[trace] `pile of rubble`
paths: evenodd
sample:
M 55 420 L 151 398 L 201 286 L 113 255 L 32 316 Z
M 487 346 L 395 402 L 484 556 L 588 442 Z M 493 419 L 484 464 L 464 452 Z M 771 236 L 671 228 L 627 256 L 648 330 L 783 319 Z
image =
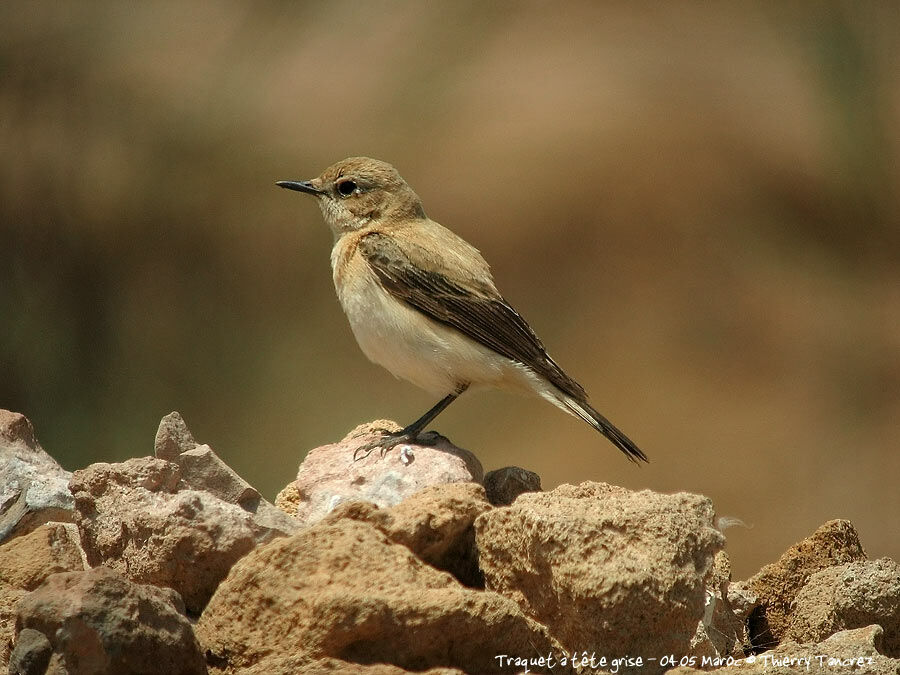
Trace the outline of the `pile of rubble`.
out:
M 259 673 L 353 673 L 392 675 L 408 672 L 449 673 L 689 673 L 900 672 L 900 565 L 890 559 L 868 560 L 850 522 L 831 520 L 746 582 L 733 582 L 710 499 L 687 493 L 669 495 L 589 482 L 542 492 L 538 476 L 513 466 L 484 475 L 477 457 L 439 437 L 433 446 L 414 446 L 352 462 L 353 449 L 369 440 L 384 420 L 357 429 L 339 443 L 311 450 L 294 479 L 271 505 L 205 445 L 197 444 L 177 412 L 161 420 L 153 456 L 65 472 L 37 443 L 30 422 L 20 414 L 0 410 L 0 664 L 9 663 L 9 673 Z

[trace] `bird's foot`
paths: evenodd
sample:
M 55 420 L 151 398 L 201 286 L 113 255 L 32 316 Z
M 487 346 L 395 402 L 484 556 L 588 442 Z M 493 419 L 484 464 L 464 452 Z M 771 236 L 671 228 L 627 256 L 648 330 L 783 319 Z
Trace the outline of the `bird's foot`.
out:
M 417 430 L 404 429 L 392 432 L 386 429 L 375 429 L 381 436 L 357 448 L 353 454 L 353 461 L 358 461 L 369 456 L 375 448 L 380 448 L 380 454 L 382 458 L 393 448 L 401 444 L 434 445 L 441 436 L 435 432 L 431 431 L 423 433 Z

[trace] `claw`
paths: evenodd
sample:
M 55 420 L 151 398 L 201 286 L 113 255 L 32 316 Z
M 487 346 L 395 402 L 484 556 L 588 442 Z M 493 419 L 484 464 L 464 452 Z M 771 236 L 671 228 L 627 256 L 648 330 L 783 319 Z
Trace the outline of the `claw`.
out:
M 378 446 L 369 447 L 370 443 L 355 449 L 353 455 L 353 461 L 355 462 L 368 457 L 374 448 Z M 365 452 L 360 457 L 359 452 Z
M 354 462 L 367 458 L 375 448 L 380 448 L 380 454 L 383 459 L 389 451 L 398 445 L 403 444 L 433 445 L 440 436 L 434 432 L 419 434 L 404 430 L 393 432 L 382 429 L 376 430 L 382 433 L 381 437 L 373 440 L 355 449 L 353 455 Z

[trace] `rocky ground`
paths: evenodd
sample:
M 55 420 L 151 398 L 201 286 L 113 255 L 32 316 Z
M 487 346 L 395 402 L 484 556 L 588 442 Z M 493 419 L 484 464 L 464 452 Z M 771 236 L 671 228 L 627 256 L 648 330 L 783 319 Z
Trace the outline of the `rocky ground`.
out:
M 13 673 L 254 673 L 258 674 L 319 673 L 621 673 L 900 673 L 900 565 L 890 559 L 868 560 L 852 524 L 839 520 L 828 522 L 747 581 L 732 582 L 723 534 L 709 498 L 685 493 L 668 495 L 588 482 L 543 492 L 537 475 L 513 466 L 484 475 L 477 457 L 439 437 L 434 447 L 414 446 L 352 462 L 352 454 L 384 421 L 361 427 L 340 442 L 311 451 L 273 506 L 207 447 L 196 442 L 177 412 L 161 420 L 154 455 L 115 464 L 98 463 L 70 474 L 42 450 L 26 417 L 0 410 L 0 661 Z

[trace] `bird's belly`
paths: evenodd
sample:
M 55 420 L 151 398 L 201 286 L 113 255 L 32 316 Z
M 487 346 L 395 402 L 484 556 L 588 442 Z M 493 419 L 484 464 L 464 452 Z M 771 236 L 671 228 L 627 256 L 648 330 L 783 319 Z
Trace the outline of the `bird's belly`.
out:
M 530 391 L 534 391 L 539 382 L 533 372 L 469 338 L 456 330 L 437 322 L 395 298 L 383 288 L 371 272 L 367 270 L 355 277 L 355 282 L 336 284 L 339 298 L 360 348 L 371 361 L 382 366 L 398 377 L 408 381 L 436 395 L 443 396 L 455 391 L 461 385 L 482 385 Z

